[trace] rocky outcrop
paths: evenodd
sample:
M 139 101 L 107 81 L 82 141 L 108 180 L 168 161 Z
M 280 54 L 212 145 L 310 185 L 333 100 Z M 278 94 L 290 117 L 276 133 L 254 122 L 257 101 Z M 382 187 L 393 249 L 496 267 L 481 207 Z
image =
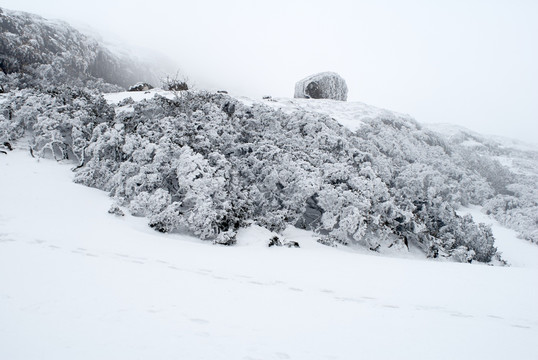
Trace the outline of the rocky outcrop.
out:
M 103 83 L 111 84 L 125 88 L 134 83 L 141 80 L 150 82 L 157 79 L 148 65 L 142 64 L 132 60 L 126 56 L 115 55 L 95 39 L 80 32 L 65 22 L 45 19 L 39 16 L 23 12 L 0 9 L 0 75 L 8 75 L 11 80 L 18 78 L 18 82 L 12 85 L 20 88 L 51 84 L 56 85 L 62 84 L 81 85 L 91 87 L 91 83 Z
M 129 87 L 128 91 L 132 91 L 130 92 L 137 91 L 147 91 L 153 89 L 153 86 L 147 83 L 144 82 L 140 82 L 136 84 L 130 87 Z
M 345 80 L 339 75 L 333 72 L 322 72 L 308 77 L 297 82 L 295 86 L 295 91 L 294 98 L 330 99 L 343 101 L 347 101 L 347 95 L 348 89 Z

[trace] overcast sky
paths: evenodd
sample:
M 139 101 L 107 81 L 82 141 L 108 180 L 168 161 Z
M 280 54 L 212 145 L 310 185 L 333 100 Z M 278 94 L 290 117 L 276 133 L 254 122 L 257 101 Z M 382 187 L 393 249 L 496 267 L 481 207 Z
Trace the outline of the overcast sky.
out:
M 412 115 L 419 121 L 429 123 L 443 122 L 457 124 L 482 133 L 502 135 L 538 143 L 538 1 L 507 0 L 503 1 L 409 1 L 225 0 L 166 1 L 162 0 L 97 0 L 80 2 L 72 0 L 2 0 L 2 7 L 33 12 L 48 18 L 56 18 L 91 27 L 107 39 L 160 52 L 168 57 L 200 88 L 229 90 L 235 94 L 256 97 L 264 95 L 292 97 L 295 82 L 310 74 L 323 71 L 336 71 L 346 79 L 349 90 L 348 101 L 359 101 Z

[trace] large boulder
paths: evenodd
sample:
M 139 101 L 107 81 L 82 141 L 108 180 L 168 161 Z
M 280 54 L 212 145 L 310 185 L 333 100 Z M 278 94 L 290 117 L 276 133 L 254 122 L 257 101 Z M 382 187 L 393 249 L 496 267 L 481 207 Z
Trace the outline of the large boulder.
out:
M 295 91 L 294 98 L 330 99 L 344 101 L 346 101 L 348 89 L 345 80 L 337 74 L 333 72 L 324 72 L 315 74 L 298 81 L 295 86 Z

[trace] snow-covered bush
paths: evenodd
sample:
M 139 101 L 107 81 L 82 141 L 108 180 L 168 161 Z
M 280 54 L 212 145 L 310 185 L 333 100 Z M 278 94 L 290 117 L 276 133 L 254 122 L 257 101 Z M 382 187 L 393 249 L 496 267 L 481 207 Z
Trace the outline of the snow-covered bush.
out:
M 4 111 L 3 122 L 0 118 L 0 138 L 12 141 L 20 138 L 26 134 L 30 136 L 30 144 L 35 155 L 53 158 L 58 160 L 70 159 L 82 162 L 84 149 L 89 145 L 94 128 L 100 124 L 113 121 L 114 111 L 105 101 L 102 96 L 90 91 L 63 86 L 61 87 L 50 87 L 44 92 L 37 90 L 27 90 L 11 93 L 3 105 Z
M 172 100 L 161 96 L 135 103 L 130 98 L 121 103 L 132 110 L 115 112 L 101 97 L 87 91 L 65 88 L 53 88 L 45 94 L 28 90 L 9 95 L 0 119 L 0 130 L 3 138 L 13 140 L 28 132 L 37 155 L 78 161 L 75 181 L 107 191 L 134 215 L 148 217 L 150 226 L 159 231 L 187 231 L 215 243 L 234 244 L 236 230 L 252 221 L 277 233 L 290 224 L 318 232 L 324 244 L 359 244 L 377 252 L 387 248 L 406 249 L 409 244 L 418 245 L 431 257 L 444 256 L 461 261 L 478 260 L 488 262 L 496 253 L 490 230 L 456 214 L 455 209 L 462 204 L 498 201 L 496 185 L 490 183 L 485 175 L 466 165 L 467 159 L 447 143 L 415 122 L 397 117 L 368 121 L 354 134 L 326 115 L 304 111 L 286 113 L 258 104 L 247 106 L 226 95 L 201 92 L 186 92 Z M 523 193 L 522 189 L 506 185 L 506 191 Z M 514 208 L 522 208 L 521 201 Z
M 203 93 L 190 93 L 172 100 L 160 96 L 134 104 L 134 111 L 117 114 L 114 123 L 104 123 L 95 127 L 89 144 L 86 148 L 84 166 L 77 171 L 76 181 L 109 191 L 135 215 L 148 217 L 153 228 L 160 231 L 182 230 L 219 243 L 233 243 L 236 230 L 251 220 L 273 231 L 281 231 L 289 224 L 315 230 L 331 243 L 364 245 L 373 250 L 389 247 L 405 248 L 408 241 L 413 241 L 432 254 L 440 249 L 447 254 L 456 249 L 461 253 L 463 248 L 475 254 L 473 258 L 487 261 L 496 251 L 489 242 L 481 243 L 479 227 L 457 216 L 452 208 L 468 197 L 467 190 L 458 188 L 458 181 L 466 175 L 464 171 L 455 167 L 447 154 L 448 146 L 431 134 L 424 134 L 416 124 L 389 118 L 384 126 L 374 124 L 355 135 L 329 117 L 304 111 L 288 114 L 260 105 L 246 106 L 225 95 Z M 479 234 L 468 242 L 462 237 L 465 232 Z M 431 160 L 432 151 L 437 152 L 441 160 Z M 389 133 L 375 138 L 380 131 Z

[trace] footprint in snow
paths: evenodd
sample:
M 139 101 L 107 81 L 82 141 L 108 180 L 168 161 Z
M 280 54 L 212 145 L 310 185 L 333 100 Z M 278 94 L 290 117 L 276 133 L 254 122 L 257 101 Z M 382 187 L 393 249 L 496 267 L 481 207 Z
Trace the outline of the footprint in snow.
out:
M 530 326 L 515 324 L 511 324 L 512 327 L 524 329 L 531 329 L 531 327 Z
M 262 285 L 260 286 L 266 285 L 266 284 L 256 281 L 249 281 L 247 282 L 253 284 L 258 285 Z
M 228 280 L 228 278 L 214 275 L 213 274 L 212 278 L 220 280 Z
M 276 353 L 275 354 L 278 359 L 290 359 L 291 357 L 286 353 L 281 352 L 278 352 Z
M 415 308 L 417 310 L 431 310 L 440 311 L 444 311 L 446 310 L 442 307 L 436 306 L 416 305 Z
M 251 279 L 251 277 L 249 276 L 236 274 L 233 276 L 246 279 Z
M 473 318 L 474 316 L 466 314 L 465 314 L 458 312 L 454 312 L 450 314 L 450 315 L 454 317 L 467 318 Z
M 33 245 L 40 244 L 40 242 L 36 240 L 32 240 L 34 241 L 26 241 L 26 244 Z
M 350 302 L 359 303 L 363 303 L 364 301 L 359 299 L 347 297 L 335 297 L 335 299 L 339 301 Z

